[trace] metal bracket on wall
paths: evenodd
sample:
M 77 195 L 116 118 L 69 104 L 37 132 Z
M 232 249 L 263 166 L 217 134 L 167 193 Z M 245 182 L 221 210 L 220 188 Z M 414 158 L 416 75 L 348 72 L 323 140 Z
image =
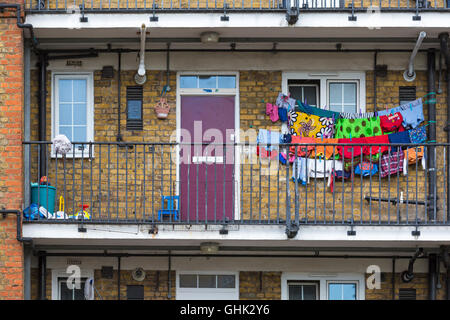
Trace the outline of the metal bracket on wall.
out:
M 87 231 L 87 230 L 83 225 L 79 225 L 78 228 L 78 232 L 82 233 L 86 233 Z
M 224 15 L 220 17 L 220 20 L 223 21 L 229 21 L 229 16 L 226 15 L 226 9 L 228 9 L 229 8 L 227 3 L 226 2 L 225 0 L 223 7 L 224 11 Z
M 86 17 L 84 16 L 85 10 L 84 5 L 80 5 L 79 8 L 80 8 L 80 12 L 82 16 L 80 18 L 80 22 L 84 23 L 88 22 L 88 17 Z
M 415 230 L 411 232 L 412 236 L 420 236 L 421 232 L 418 230 L 418 226 L 414 227 L 416 228 Z
M 153 10 L 153 16 L 150 17 L 150 22 L 156 22 L 160 19 L 156 16 L 156 9 L 158 9 L 158 5 L 157 4 L 153 4 L 152 8 Z
M 355 15 L 354 9 L 355 5 L 354 7 L 354 3 L 352 0 L 352 4 L 349 4 L 349 9 L 350 7 L 352 11 L 352 15 L 348 17 L 348 21 L 357 21 L 357 17 Z
M 350 230 L 347 231 L 347 235 L 350 236 L 356 236 L 356 231 L 354 229 L 354 225 L 352 225 L 354 224 L 350 225 Z

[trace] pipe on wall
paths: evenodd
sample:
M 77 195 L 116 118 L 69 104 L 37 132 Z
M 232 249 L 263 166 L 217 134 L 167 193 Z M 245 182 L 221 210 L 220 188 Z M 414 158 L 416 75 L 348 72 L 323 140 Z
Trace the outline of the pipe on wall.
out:
M 47 71 L 47 67 L 48 63 L 47 54 L 41 52 L 39 55 L 39 141 L 47 141 L 46 132 L 46 126 L 47 128 L 46 119 L 46 108 L 47 86 L 47 77 L 46 79 Z M 47 175 L 47 169 L 46 165 L 47 157 L 47 153 L 46 146 L 40 146 L 39 165 L 39 178 Z
M 117 141 L 119 142 L 123 141 L 123 139 L 121 133 L 121 52 L 118 52 L 118 63 L 117 82 L 117 92 L 118 116 L 118 120 L 117 127 L 118 125 L 117 132 Z
M 429 292 L 428 296 L 428 300 L 436 300 L 437 274 L 437 255 L 435 254 L 430 254 L 428 258 L 429 262 L 428 279 L 428 288 Z
M 436 143 L 436 105 L 435 68 L 435 49 L 429 49 L 427 55 L 427 76 L 428 94 L 429 96 L 427 101 L 428 111 L 428 119 L 429 123 L 428 130 L 428 138 L 430 142 Z M 427 147 L 427 159 L 428 181 L 428 197 L 429 203 L 427 215 L 429 220 L 435 220 L 434 213 L 436 209 L 436 192 L 435 188 L 436 184 L 435 151 L 435 147 Z
M 408 66 L 403 75 L 405 80 L 409 82 L 414 81 L 416 77 L 416 74 L 414 70 L 414 61 L 416 56 L 423 41 L 427 34 L 423 31 L 421 31 L 417 40 L 409 61 Z
M 373 99 L 374 111 L 377 111 L 377 76 L 376 72 L 377 66 L 377 59 L 378 51 L 375 51 L 374 56 L 374 66 L 373 73 L 374 71 L 373 78 Z

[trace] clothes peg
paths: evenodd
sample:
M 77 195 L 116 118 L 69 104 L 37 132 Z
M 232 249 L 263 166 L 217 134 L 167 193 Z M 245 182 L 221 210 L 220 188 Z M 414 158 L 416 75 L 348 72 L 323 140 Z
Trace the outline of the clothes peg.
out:
M 412 112 L 412 104 L 410 104 L 410 109 Z

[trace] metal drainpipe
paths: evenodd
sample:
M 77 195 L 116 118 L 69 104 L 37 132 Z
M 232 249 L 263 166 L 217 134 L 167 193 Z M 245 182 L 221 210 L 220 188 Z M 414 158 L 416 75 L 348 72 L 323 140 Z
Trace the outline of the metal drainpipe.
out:
M 373 78 L 373 99 L 374 111 L 377 111 L 377 74 L 376 76 L 377 59 L 378 51 L 375 51 L 374 56 L 374 68 L 373 73 L 374 71 Z
M 429 269 L 428 273 L 429 291 L 429 295 L 428 299 L 431 300 L 436 300 L 436 287 L 437 281 L 436 277 L 437 261 L 437 255 L 435 254 L 430 254 L 428 260 L 429 258 Z
M 428 50 L 427 56 L 428 74 L 428 95 L 429 93 L 428 102 L 428 118 L 429 122 L 428 131 L 428 139 L 436 144 L 436 113 L 435 74 L 435 49 L 433 48 Z M 428 186 L 428 196 L 430 205 L 428 208 L 428 220 L 434 220 L 434 210 L 436 205 L 435 200 L 436 195 L 434 193 L 436 182 L 435 159 L 434 160 L 435 147 L 427 147 L 427 167 L 429 175 Z
M 396 263 L 396 259 L 397 258 L 393 257 L 392 262 L 392 276 L 391 280 L 392 294 L 392 300 L 395 300 L 395 277 Z
M 447 143 L 450 143 L 450 54 L 448 46 L 449 35 L 450 34 L 446 33 L 439 34 L 440 44 L 441 53 L 444 57 L 446 65 L 446 69 L 447 99 L 447 124 L 444 129 L 447 133 Z M 447 181 L 450 181 L 450 167 L 449 169 L 450 161 L 450 148 L 447 148 L 446 161 L 447 159 Z M 450 218 L 450 191 L 447 187 L 447 222 Z
M 46 101 L 47 93 L 46 84 L 47 64 L 48 62 L 46 53 L 40 53 L 39 58 L 39 74 L 40 72 L 39 80 L 39 141 L 46 141 Z M 40 151 L 40 176 L 46 176 L 46 146 L 42 144 Z
M 117 88 L 118 112 L 118 128 L 117 141 L 119 142 L 123 141 L 121 133 L 121 52 L 119 52 L 118 55 L 118 67 L 117 84 Z
M 39 257 L 39 279 L 40 279 L 38 288 L 39 292 L 39 300 L 46 300 L 46 257 L 45 252 L 42 251 L 38 253 Z
M 168 254 L 168 296 L 167 294 L 168 299 L 170 299 L 172 298 L 171 291 L 171 251 L 169 251 Z

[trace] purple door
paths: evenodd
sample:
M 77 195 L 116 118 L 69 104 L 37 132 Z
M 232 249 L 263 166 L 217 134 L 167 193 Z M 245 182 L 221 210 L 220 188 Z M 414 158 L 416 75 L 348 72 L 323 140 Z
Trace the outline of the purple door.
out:
M 231 96 L 181 96 L 181 143 L 193 142 L 204 144 L 192 146 L 181 145 L 180 156 L 180 215 L 182 221 L 204 221 L 213 222 L 233 219 L 234 209 L 233 203 L 234 199 L 233 193 L 235 189 L 233 185 L 234 157 L 234 148 L 227 145 L 224 151 L 224 145 L 206 145 L 210 143 L 233 143 L 235 123 L 234 117 L 235 111 L 235 98 Z

